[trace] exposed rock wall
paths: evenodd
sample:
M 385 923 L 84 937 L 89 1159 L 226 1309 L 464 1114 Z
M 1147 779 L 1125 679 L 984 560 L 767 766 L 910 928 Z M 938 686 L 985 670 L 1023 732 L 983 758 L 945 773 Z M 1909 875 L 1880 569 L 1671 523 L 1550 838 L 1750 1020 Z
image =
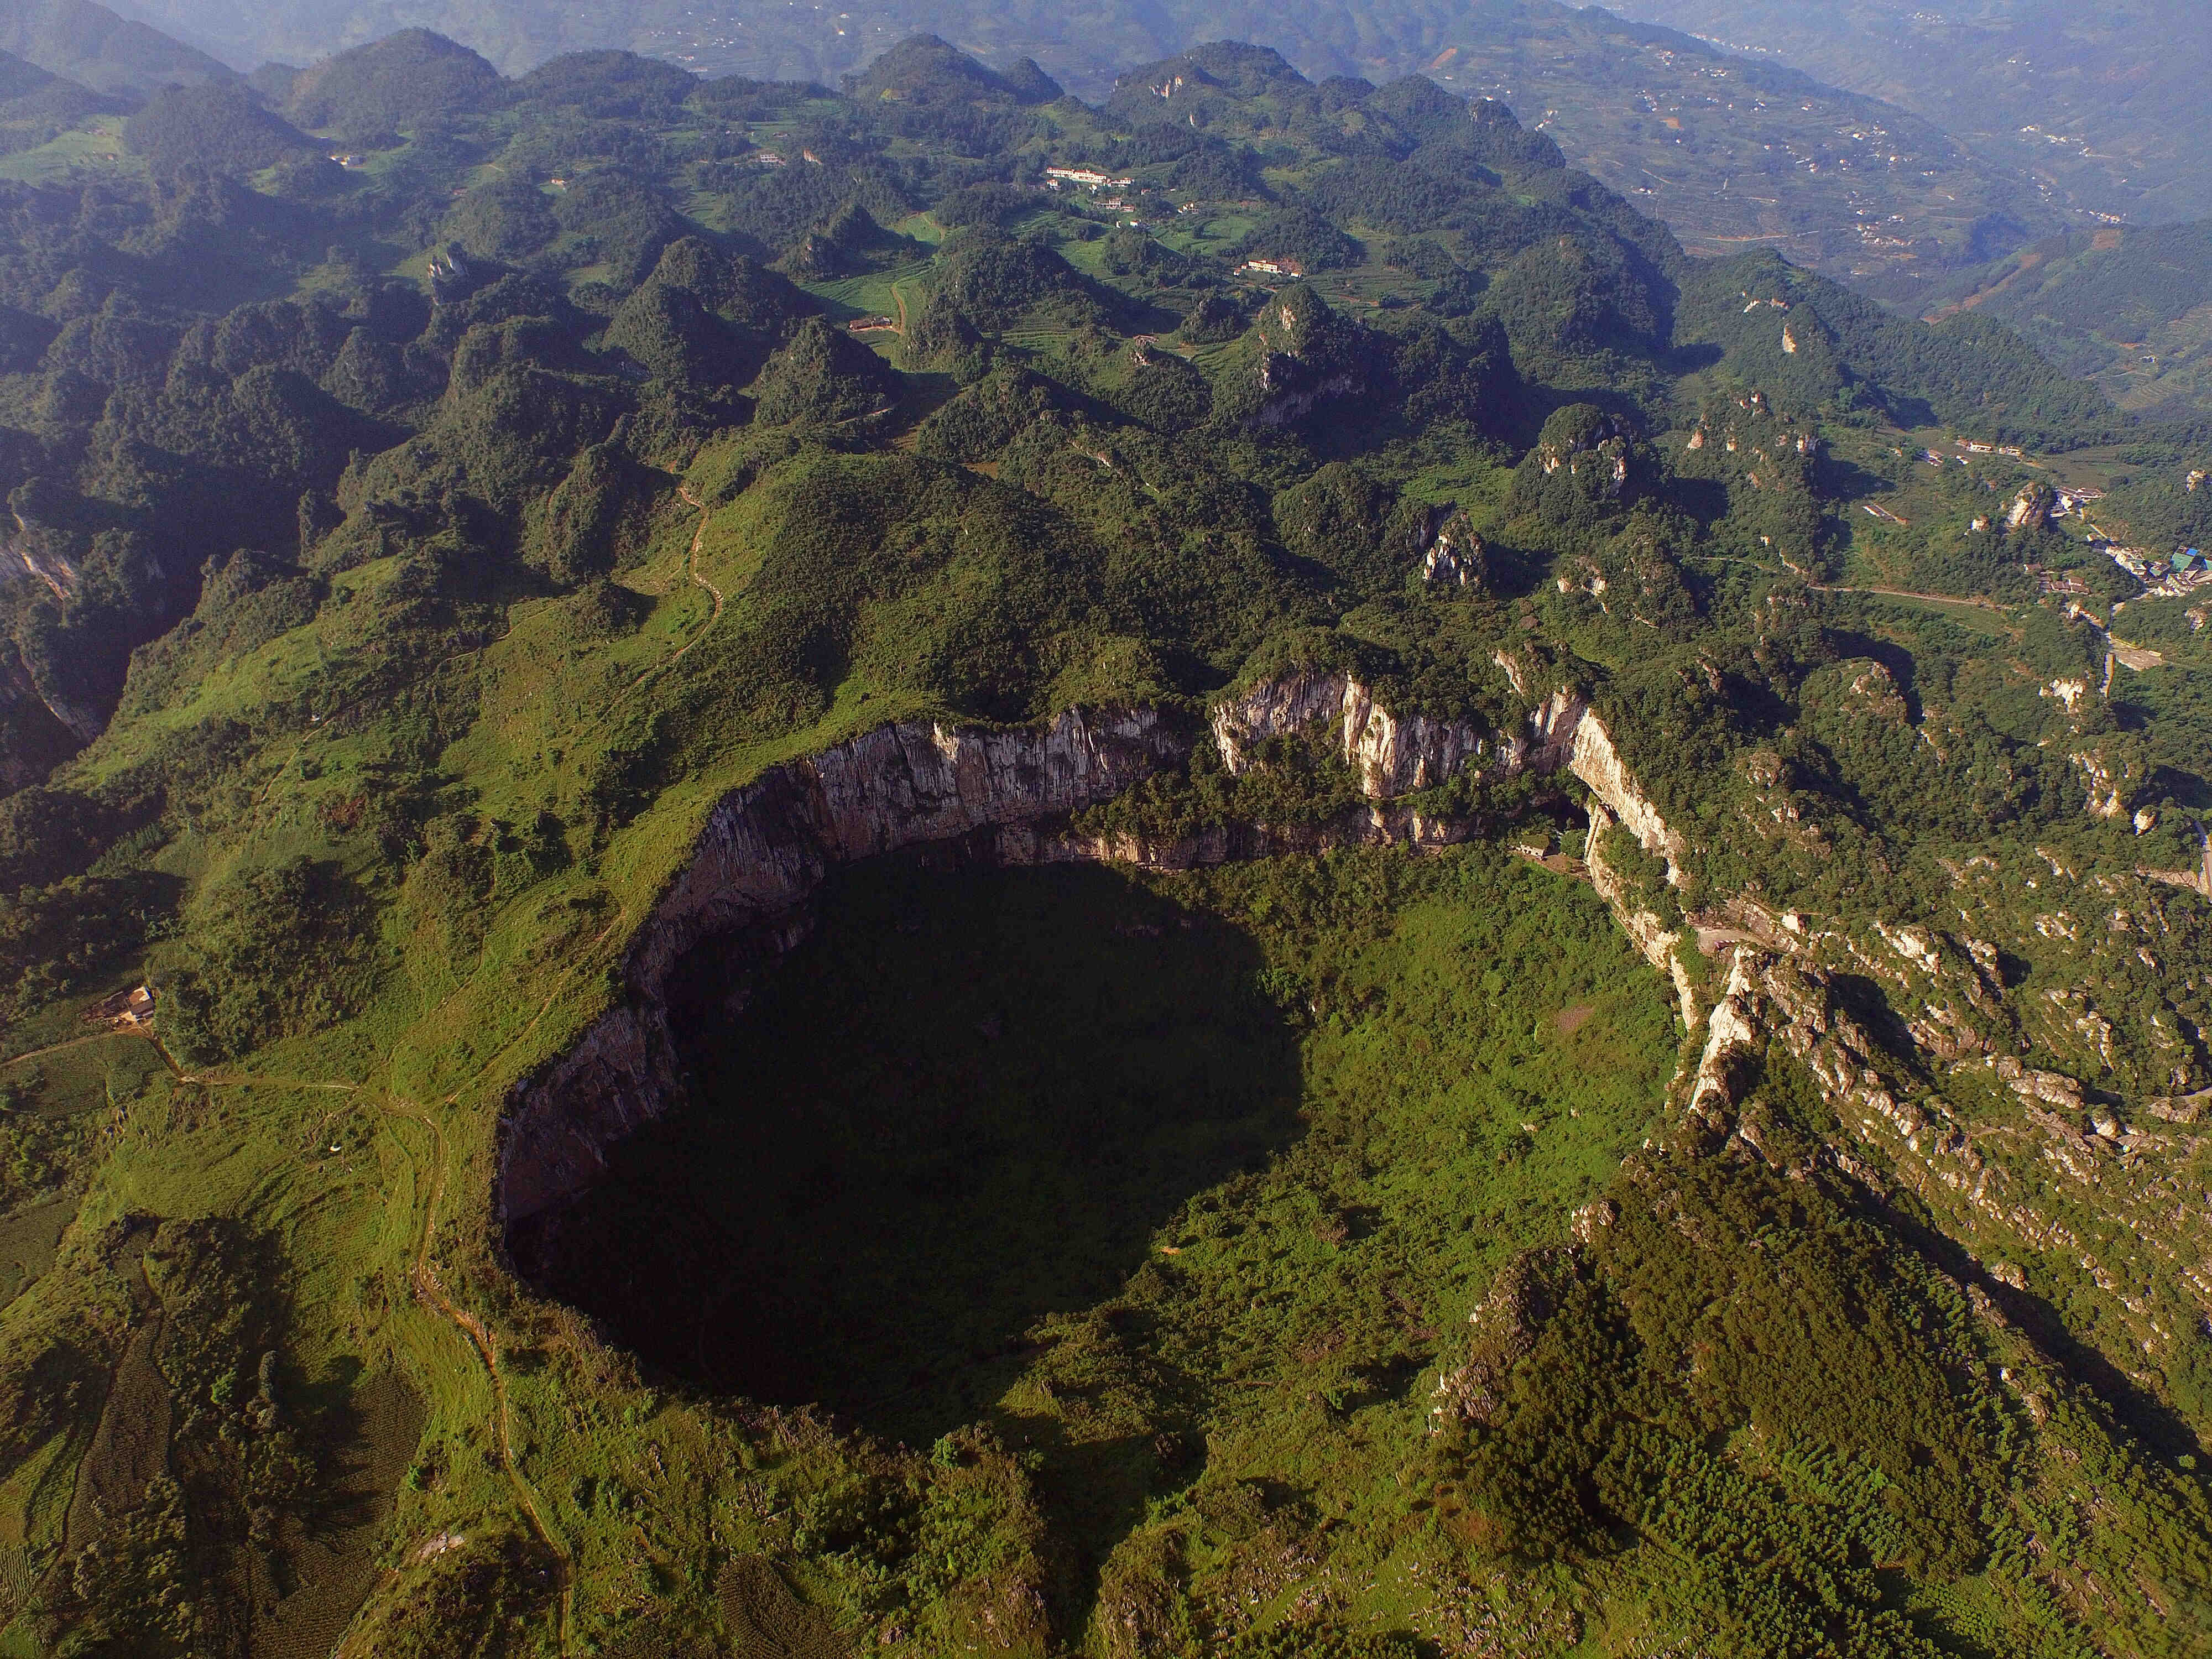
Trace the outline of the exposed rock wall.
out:
M 1593 886 L 1627 935 L 1651 966 L 1668 977 L 1674 985 L 1685 1025 L 1694 1031 L 1701 1018 L 1695 988 L 1676 951 L 1680 934 L 1668 928 L 1656 912 L 1635 908 L 1625 881 L 1605 861 L 1600 842 L 1615 821 L 1601 798 L 1592 802 L 1586 865 Z
M 1278 825 L 1243 823 L 1212 825 L 1189 836 L 1163 843 L 1126 835 L 1084 836 L 1065 829 L 1042 830 L 1033 825 L 1015 825 L 996 831 L 979 851 L 986 862 L 1014 866 L 1079 862 L 1108 862 L 1143 869 L 1189 870 L 1280 856 L 1312 855 L 1353 846 L 1401 846 L 1416 851 L 1437 849 L 1464 842 L 1480 830 L 1480 820 L 1425 815 L 1403 805 L 1373 805 L 1349 811 L 1323 823 Z
M 1743 945 L 1734 949 L 1726 990 L 1710 1017 L 1707 1041 L 1689 1093 L 1684 1126 L 1707 1146 L 1727 1144 L 1773 1161 L 1765 1142 L 1762 1113 L 1747 1103 L 1747 1082 L 1757 1073 L 1748 1061 L 1770 1044 L 1803 1063 L 1825 1101 L 1838 1114 L 1843 1134 L 1873 1146 L 1891 1139 L 1910 1153 L 1942 1164 L 1938 1179 L 1979 1204 L 1986 1181 L 1984 1164 L 1967 1137 L 1931 1122 L 1908 1098 L 1892 1071 L 1899 1062 L 1848 1012 L 1832 972 L 1808 961 L 1796 948 L 1778 953 Z M 1880 1193 L 1883 1182 L 1838 1144 L 1830 1143 L 1825 1155 L 1845 1173 Z
M 1304 732 L 1318 724 L 1339 723 L 1342 757 L 1370 799 L 1388 799 L 1440 786 L 1468 768 L 1487 779 L 1558 770 L 1571 751 L 1575 728 L 1589 715 L 1586 703 L 1565 692 L 1558 693 L 1531 716 L 1528 735 L 1496 732 L 1470 722 L 1394 714 L 1376 701 L 1371 690 L 1345 671 L 1303 671 L 1261 684 L 1217 704 L 1210 724 L 1225 766 L 1233 775 L 1242 775 L 1255 763 L 1257 750 L 1270 738 Z
M 1395 716 L 1347 674 L 1290 675 L 1221 703 L 1212 719 L 1212 735 L 1231 772 L 1245 772 L 1265 739 L 1340 719 L 1345 752 L 1373 804 L 1316 826 L 1218 825 L 1170 843 L 1075 834 L 1068 819 L 1186 757 L 1188 738 L 1154 710 L 1068 711 L 1044 728 L 988 732 L 918 721 L 891 725 L 774 769 L 725 798 L 711 814 L 688 861 L 635 935 L 624 970 L 625 994 L 567 1054 L 517 1085 L 502 1128 L 497 1204 L 505 1223 L 519 1221 L 580 1193 L 604 1171 L 607 1150 L 667 1109 L 682 1091 L 668 1004 L 689 988 L 672 982 L 687 954 L 710 939 L 736 939 L 762 960 L 780 954 L 803 935 L 802 908 L 835 866 L 901 849 L 942 845 L 955 858 L 1006 866 L 1109 861 L 1154 868 L 1188 868 L 1359 844 L 1439 848 L 1465 839 L 1474 826 L 1387 803 L 1474 767 L 1486 778 L 1568 769 L 1662 849 L 1678 845 L 1617 758 L 1609 738 L 1582 699 L 1561 691 L 1536 708 L 1522 733 L 1498 734 L 1463 723 Z M 1690 1024 L 1697 1023 L 1695 1000 L 1657 918 L 1632 915 L 1595 860 L 1592 877 L 1645 954 L 1674 978 Z
M 672 961 L 705 936 L 787 910 L 810 896 L 832 866 L 926 842 L 953 840 L 981 829 L 1063 815 L 1111 799 L 1185 756 L 1187 740 L 1152 709 L 1103 714 L 1074 708 L 1044 728 L 987 732 L 917 721 L 884 726 L 822 753 L 779 767 L 727 797 L 711 815 L 688 865 L 648 920 L 629 977 L 633 988 L 655 994 Z
M 709 936 L 762 927 L 802 905 L 835 866 L 864 857 L 1061 815 L 1109 799 L 1183 756 L 1185 740 L 1152 710 L 1102 713 L 1074 709 L 1041 730 L 986 732 L 904 721 L 775 769 L 726 797 L 710 815 L 690 861 L 637 932 L 625 969 L 626 998 L 599 1018 L 571 1052 L 518 1086 L 502 1128 L 498 1202 L 503 1219 L 511 1223 L 583 1190 L 605 1168 L 605 1151 L 665 1109 L 681 1091 L 667 1010 L 670 975 L 684 954 Z
M 1758 1022 L 1763 1011 L 1756 983 L 1757 961 L 1750 951 L 1735 951 L 1725 989 L 1707 1018 L 1707 1040 L 1692 1083 L 1688 1103 L 1688 1116 L 1717 1130 L 1732 1126 L 1736 1092 L 1735 1078 L 1738 1061 L 1759 1050 L 1762 1030 Z
M 1601 721 L 1585 710 L 1571 729 L 1571 769 L 1612 815 L 1635 834 L 1646 852 L 1666 860 L 1670 884 L 1680 885 L 1686 849 L 1679 836 L 1670 829 L 1620 757 L 1608 732 Z

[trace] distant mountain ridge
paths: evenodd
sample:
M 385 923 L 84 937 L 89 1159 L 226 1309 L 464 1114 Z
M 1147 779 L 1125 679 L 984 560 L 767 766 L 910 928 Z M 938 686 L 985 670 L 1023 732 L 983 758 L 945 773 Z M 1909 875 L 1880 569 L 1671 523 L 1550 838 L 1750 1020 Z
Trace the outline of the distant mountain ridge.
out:
M 1768 51 L 1827 81 L 1887 100 L 1936 122 L 1990 162 L 2029 169 L 2071 205 L 2145 222 L 2172 222 L 2212 215 L 2212 172 L 2203 167 L 2200 131 L 2203 90 L 2212 73 L 2212 46 L 2201 0 L 1972 0 L 1937 9 L 1920 0 L 1839 0 L 1809 6 L 1802 0 L 1619 0 L 1623 11 L 1723 41 L 1734 48 Z
M 281 0 L 247 7 L 228 0 L 125 0 L 138 16 L 228 57 L 240 70 L 271 58 L 301 65 L 403 29 L 434 31 L 469 47 L 503 74 L 516 75 L 562 53 L 619 47 L 710 76 L 733 74 L 836 85 L 916 31 L 927 31 L 1011 74 L 1021 64 L 1092 103 L 1107 98 L 1126 66 L 1164 59 L 1208 40 L 1237 39 L 1273 46 L 1316 82 L 1336 76 L 1378 83 L 1425 72 L 1450 91 L 1501 98 L 1608 185 L 1669 222 L 1693 251 L 1716 255 L 1762 244 L 1909 310 L 1923 310 L 1955 286 L 1959 274 L 2078 223 L 2024 167 L 1978 160 L 1926 119 L 1767 62 L 1735 56 L 1685 33 L 1549 0 L 1340 0 L 1308 9 L 1112 0 L 1073 9 L 1024 0 L 993 6 L 887 0 L 856 9 L 690 8 L 666 0 L 620 0 L 587 12 L 462 0 L 400 6 L 389 0 Z M 292 69 L 274 64 L 254 77 L 289 108 Z
M 15 0 L 0 9 L 0 50 L 102 94 L 145 94 L 166 84 L 198 84 L 235 79 L 235 72 L 219 60 L 142 21 L 130 20 L 91 0 Z

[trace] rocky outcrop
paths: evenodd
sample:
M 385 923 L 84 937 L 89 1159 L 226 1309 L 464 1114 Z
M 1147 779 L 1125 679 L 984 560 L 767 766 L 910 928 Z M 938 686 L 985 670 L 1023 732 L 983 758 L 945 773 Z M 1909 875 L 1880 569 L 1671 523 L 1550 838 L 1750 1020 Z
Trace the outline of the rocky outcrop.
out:
M 1762 1034 L 1758 1020 L 1761 1006 L 1756 984 L 1757 957 L 1741 948 L 1734 952 L 1725 990 L 1707 1018 L 1707 1040 L 1692 1083 L 1687 1108 L 1690 1118 L 1717 1130 L 1731 1126 L 1736 1098 L 1735 1072 L 1742 1059 L 1757 1052 Z
M 508 1226 L 579 1194 L 604 1171 L 607 1150 L 672 1106 L 682 1093 L 671 1002 L 697 1001 L 702 988 L 685 981 L 688 963 L 707 975 L 741 985 L 746 964 L 766 965 L 805 936 L 807 902 L 835 867 L 915 848 L 957 860 L 1007 866 L 1109 861 L 1140 867 L 1189 868 L 1360 844 L 1437 848 L 1468 838 L 1474 823 L 1424 814 L 1393 799 L 1443 782 L 1471 765 L 1487 779 L 1574 769 L 1604 802 L 1617 802 L 1655 848 L 1677 845 L 1618 759 L 1608 736 L 1581 698 L 1562 690 L 1535 708 L 1521 732 L 1503 735 L 1464 723 L 1394 715 L 1348 674 L 1290 674 L 1225 701 L 1215 710 L 1212 733 L 1231 772 L 1248 771 L 1266 739 L 1340 720 L 1344 752 L 1371 802 L 1324 823 L 1298 825 L 1218 824 L 1170 842 L 1077 832 L 1072 818 L 1185 758 L 1189 738 L 1153 710 L 1069 711 L 1043 728 L 987 731 L 919 721 L 894 724 L 774 769 L 726 797 L 709 815 L 688 860 L 634 936 L 623 973 L 623 994 L 566 1054 L 516 1086 L 501 1130 L 497 1205 Z M 1656 917 L 1632 916 L 1594 859 L 1591 874 L 1646 955 L 1674 976 L 1692 1025 L 1696 1002 Z
M 1547 420 L 1533 456 L 1543 476 L 1548 478 L 1564 470 L 1574 477 L 1589 479 L 1597 499 L 1620 501 L 1628 488 L 1632 435 L 1620 419 L 1589 405 L 1574 405 L 1556 413 Z
M 2212 1089 L 2139 1101 L 2142 1119 L 2091 1082 L 2025 1064 L 2004 1040 L 1936 1032 L 1946 985 L 1973 1003 L 1986 946 L 1970 939 L 1946 950 L 1941 934 L 1875 923 L 1875 931 L 1903 965 L 1886 973 L 1872 943 L 1832 931 L 1736 948 L 1672 1139 L 1685 1151 L 1764 1160 L 1795 1179 L 1825 1163 L 1881 1200 L 1905 1194 L 1972 1257 L 1970 1299 L 2030 1289 L 2030 1275 L 2013 1258 L 2057 1258 L 2094 1287 L 2130 1345 L 2155 1364 L 2212 1310 L 2212 1273 L 2205 1270 L 2200 1194 L 2184 1172 L 2207 1144 L 2196 1131 L 2212 1099 Z M 1786 1054 L 1802 1066 L 1834 1118 L 1816 1140 L 1778 1130 L 1775 1103 L 1759 1085 L 1774 1059 Z M 1873 992 L 1869 977 L 1909 991 L 1927 1017 L 1908 1018 Z M 2184 1300 L 2178 1304 L 2151 1289 L 2160 1273 Z M 2009 1093 L 2011 1110 L 1992 1110 L 1992 1097 Z
M 14 577 L 15 571 L 3 567 L 20 564 L 22 574 L 43 584 L 58 601 L 65 603 L 74 596 L 79 584 L 79 574 L 74 562 L 64 552 L 34 537 L 20 514 L 13 515 L 17 532 L 0 552 L 0 581 Z
M 1559 770 L 1571 752 L 1574 731 L 1588 714 L 1587 704 L 1566 692 L 1558 693 L 1530 715 L 1527 734 L 1499 733 L 1468 721 L 1394 714 L 1377 702 L 1370 690 L 1346 671 L 1302 671 L 1261 684 L 1217 703 L 1210 724 L 1224 764 L 1232 775 L 1241 775 L 1255 763 L 1258 750 L 1270 738 L 1302 733 L 1319 725 L 1337 726 L 1342 757 L 1370 799 L 1387 799 L 1441 786 L 1469 768 L 1485 781 Z
M 2007 529 L 2015 532 L 2033 528 L 2039 528 L 2048 524 L 2057 504 L 2056 491 L 2048 484 L 2039 481 L 2032 483 L 2021 489 L 2008 508 L 2005 517 Z
M 1656 912 L 1638 907 L 1626 881 L 1604 860 L 1602 839 L 1616 821 L 1602 800 L 1594 800 L 1590 807 L 1586 866 L 1593 886 L 1645 960 L 1673 982 L 1685 1026 L 1694 1030 L 1702 1018 L 1695 988 L 1677 951 L 1682 933 L 1668 928 Z
M 1850 1128 L 1878 1121 L 1917 1152 L 1929 1123 L 1888 1073 L 1895 1061 L 1846 1007 L 1832 971 L 1795 958 L 1740 946 L 1734 954 L 1727 991 L 1716 1012 L 1692 1097 L 1695 1118 L 1707 1131 L 1732 1136 L 1761 1152 L 1757 1131 L 1737 1119 L 1743 1077 L 1729 1063 L 1769 1040 L 1778 1043 L 1807 1067 L 1823 1096 Z
M 1488 582 L 1487 546 L 1464 512 L 1450 514 L 1427 540 L 1423 557 L 1422 580 L 1428 586 L 1481 587 Z
M 690 860 L 636 933 L 624 971 L 625 998 L 601 1017 L 568 1054 L 518 1086 L 506 1116 L 500 1153 L 499 1208 L 509 1224 L 583 1190 L 604 1169 L 605 1150 L 665 1109 L 681 1093 L 667 1008 L 672 973 L 687 953 L 710 936 L 754 933 L 777 949 L 776 926 L 805 902 L 834 866 L 860 858 L 1051 818 L 1109 799 L 1183 756 L 1186 741 L 1152 710 L 1100 713 L 1072 709 L 1042 730 L 976 731 L 915 721 L 888 726 L 819 754 L 776 768 L 726 797 L 711 814 Z
M 1453 1425 L 1489 1424 L 1506 1405 L 1513 1369 L 1533 1350 L 1544 1328 L 1571 1293 L 1577 1275 L 1576 1251 L 1557 1248 L 1526 1252 L 1507 1263 L 1486 1297 L 1470 1315 L 1463 1356 L 1456 1365 L 1439 1371 L 1430 1414 L 1431 1434 Z
M 2134 795 L 2146 784 L 2148 769 L 2139 751 L 2106 740 L 2073 753 L 2069 758 L 2086 787 L 2085 809 L 2091 817 L 2109 820 L 2128 815 L 2134 805 Z
M 1312 288 L 1298 283 L 1279 291 L 1255 318 L 1251 338 L 1256 349 L 1256 371 L 1248 383 L 1224 386 L 1217 396 L 1216 410 L 1243 410 L 1241 423 L 1248 429 L 1275 428 L 1306 422 L 1322 404 L 1365 394 L 1389 377 L 1389 366 L 1372 333 L 1334 312 Z
M 1680 886 L 1686 849 L 1680 836 L 1671 830 L 1620 758 L 1606 726 L 1585 708 L 1571 732 L 1571 770 L 1609 813 L 1634 834 L 1646 852 L 1666 860 L 1670 884 Z

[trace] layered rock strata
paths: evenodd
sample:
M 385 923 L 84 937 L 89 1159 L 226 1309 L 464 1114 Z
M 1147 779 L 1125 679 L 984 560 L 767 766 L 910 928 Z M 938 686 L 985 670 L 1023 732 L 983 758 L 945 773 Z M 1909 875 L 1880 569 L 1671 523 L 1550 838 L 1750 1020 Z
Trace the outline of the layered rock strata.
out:
M 1498 732 L 1469 721 L 1393 714 L 1378 702 L 1370 688 L 1346 672 L 1300 671 L 1260 684 L 1218 703 L 1209 722 L 1225 768 L 1240 776 L 1255 765 L 1259 750 L 1270 738 L 1305 733 L 1316 726 L 1334 726 L 1342 757 L 1369 799 L 1387 799 L 1441 786 L 1470 767 L 1479 778 L 1495 780 L 1526 772 L 1553 773 L 1568 763 L 1589 712 L 1587 702 L 1566 691 L 1557 692 L 1530 716 L 1527 733 Z

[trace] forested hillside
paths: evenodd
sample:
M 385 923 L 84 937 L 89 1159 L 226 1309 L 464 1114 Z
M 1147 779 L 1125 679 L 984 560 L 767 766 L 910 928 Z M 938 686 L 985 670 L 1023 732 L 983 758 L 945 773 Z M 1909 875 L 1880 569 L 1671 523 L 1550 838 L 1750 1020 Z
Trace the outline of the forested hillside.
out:
M 1123 70 L 1224 35 L 1273 47 L 1316 80 L 1336 74 L 1382 81 L 1425 71 L 1452 91 L 1499 98 L 1558 140 L 1572 161 L 1670 225 L 1693 252 L 1718 255 L 1758 242 L 1908 309 L 1923 309 L 1949 276 L 2088 217 L 2063 210 L 2064 197 L 2035 172 L 2041 157 L 1970 153 L 1924 116 L 1761 59 L 1725 52 L 1683 33 L 1550 0 L 1485 0 L 1472 5 L 1411 0 L 1306 7 L 1139 5 L 1110 0 L 1086 8 L 888 3 L 846 12 L 682 8 L 642 0 L 582 10 L 456 3 L 429 9 L 313 0 L 224 9 L 198 0 L 169 0 L 135 12 L 229 55 L 242 68 L 270 58 L 300 63 L 405 24 L 427 21 L 516 74 L 563 50 L 622 46 L 709 73 L 817 81 L 832 86 L 901 37 L 926 27 L 1002 66 L 1031 58 L 1081 97 L 1103 98 Z
M 1035 63 L 904 40 L 833 91 L 595 50 L 506 76 L 466 46 L 414 29 L 295 69 L 171 88 L 15 151 L 0 187 L 0 1655 L 1265 1655 L 2188 1656 L 2212 1649 L 2205 1103 L 2212 1096 L 2212 723 L 2201 569 L 2212 451 L 2061 373 L 1990 315 L 1914 323 L 1767 250 L 1706 260 L 1510 110 L 1421 76 L 1307 78 L 1273 50 L 1219 42 L 1138 64 L 1085 103 Z M 25 109 L 97 94 L 0 64 Z
M 1962 303 L 2021 329 L 2052 362 L 2072 374 L 2094 380 L 2119 406 L 2185 419 L 2212 410 L 2212 380 L 2208 380 L 2205 347 L 2212 334 L 2212 228 L 2200 222 L 2148 228 L 2114 228 L 2039 242 L 1995 264 L 1980 277 Z

